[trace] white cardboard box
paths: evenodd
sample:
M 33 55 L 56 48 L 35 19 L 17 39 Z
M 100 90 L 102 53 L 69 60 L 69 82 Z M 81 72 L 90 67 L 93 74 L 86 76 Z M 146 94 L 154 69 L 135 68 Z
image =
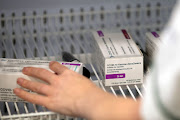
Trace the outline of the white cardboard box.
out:
M 24 66 L 25 67 L 29 67 L 27 66 L 43 68 L 48 70 L 52 72 L 49 68 L 49 62 L 51 61 L 32 60 L 20 59 L 6 59 L 0 58 L 0 101 L 4 101 L 13 102 L 24 101 L 18 97 L 13 93 L 13 89 L 19 87 L 17 88 L 21 87 L 16 83 L 17 79 L 17 78 L 22 77 L 28 80 L 41 82 L 47 84 L 41 80 L 31 77 L 25 75 L 21 72 Z M 70 69 L 81 74 L 82 74 L 82 72 L 83 64 L 81 63 L 63 62 L 59 62 L 64 65 Z M 30 90 L 25 90 L 28 91 Z
M 146 34 L 146 53 L 147 53 L 150 64 L 151 64 L 153 58 L 155 53 L 157 50 L 160 44 L 160 40 L 161 42 L 160 37 L 160 36 L 158 32 L 149 32 L 147 33 Z
M 96 65 L 99 71 L 101 78 L 106 86 L 125 85 L 135 84 L 139 84 L 143 83 L 143 56 L 140 50 L 135 43 L 131 37 L 127 32 L 126 30 L 122 30 L 121 32 L 115 33 L 110 33 L 106 32 L 99 30 L 101 31 L 97 31 L 93 32 L 93 35 L 95 39 L 95 43 L 94 44 L 95 48 L 95 52 L 92 57 L 92 60 Z

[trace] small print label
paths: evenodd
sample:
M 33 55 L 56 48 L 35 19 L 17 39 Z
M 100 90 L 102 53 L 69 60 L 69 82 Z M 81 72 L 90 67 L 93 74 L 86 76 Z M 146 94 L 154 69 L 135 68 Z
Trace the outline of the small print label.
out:
M 127 32 L 127 31 L 123 29 L 122 31 L 126 39 L 130 39 L 130 37 Z
M 103 37 L 104 35 L 102 31 L 97 31 L 97 32 L 99 36 L 99 37 Z
M 62 63 L 62 65 L 69 65 L 80 66 L 80 64 L 68 63 Z
M 125 78 L 125 74 L 124 73 L 122 74 L 112 74 L 106 75 L 106 79 L 112 79 L 121 78 Z
M 155 32 L 151 32 L 154 36 L 154 37 L 158 38 L 160 36 Z

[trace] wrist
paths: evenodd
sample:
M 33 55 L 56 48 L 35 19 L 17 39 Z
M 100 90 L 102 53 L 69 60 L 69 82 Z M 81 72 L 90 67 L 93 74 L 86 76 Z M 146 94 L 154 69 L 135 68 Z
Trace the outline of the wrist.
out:
M 93 86 L 89 87 L 90 89 L 87 90 L 84 95 L 81 95 L 84 97 L 80 97 L 76 103 L 76 110 L 78 111 L 76 111 L 78 114 L 78 116 L 88 119 L 92 119 L 96 117 L 96 107 L 100 105 L 102 101 L 106 101 L 104 100 L 108 98 L 107 93 L 109 96 L 109 93 L 104 92 L 104 91 L 96 86 L 91 87 Z
M 121 97 L 117 97 L 111 94 L 107 93 L 107 96 L 102 100 L 95 106 L 94 105 L 93 113 L 91 117 L 91 120 L 111 120 L 109 119 L 118 120 L 120 119 L 125 120 L 132 120 L 130 119 L 138 120 L 140 119 L 139 110 L 139 101 L 136 102 L 131 99 L 125 99 Z
M 101 100 L 98 100 L 100 101 L 95 103 L 97 103 L 95 107 L 94 105 L 93 115 L 92 113 L 91 120 L 107 120 L 111 119 L 111 116 L 114 111 L 114 107 L 116 106 L 118 101 L 116 96 L 113 95 L 109 93 L 105 93 Z

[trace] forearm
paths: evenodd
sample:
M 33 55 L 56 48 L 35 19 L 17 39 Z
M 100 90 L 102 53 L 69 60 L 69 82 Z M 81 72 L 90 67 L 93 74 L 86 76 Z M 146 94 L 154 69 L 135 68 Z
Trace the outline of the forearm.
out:
M 131 99 L 125 99 L 121 97 L 116 98 L 115 96 L 114 98 L 112 98 L 99 105 L 99 107 L 97 107 L 96 112 L 95 118 L 92 119 L 97 120 L 111 120 L 109 119 L 114 120 L 140 120 L 139 109 L 139 102 L 136 102 Z
M 86 97 L 86 102 L 82 100 L 81 103 L 81 107 L 83 107 L 81 113 L 86 116 L 81 116 L 88 119 L 95 120 L 140 120 L 140 115 L 139 110 L 140 104 L 140 100 L 139 100 L 136 102 L 132 99 L 131 98 L 125 99 L 122 97 L 117 97 L 109 93 L 99 90 L 97 90 L 95 95 L 95 92 L 89 93 L 87 99 Z

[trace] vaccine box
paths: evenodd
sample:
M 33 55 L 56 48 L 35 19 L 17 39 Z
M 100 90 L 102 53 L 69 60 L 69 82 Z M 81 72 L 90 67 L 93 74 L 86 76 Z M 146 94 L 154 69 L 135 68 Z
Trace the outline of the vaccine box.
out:
M 39 80 L 39 79 L 24 75 L 22 72 L 22 69 L 25 67 L 37 67 L 46 69 L 52 72 L 54 72 L 49 69 L 49 62 L 51 61 L 32 60 L 20 59 L 1 59 L 0 57 L 0 101 L 15 102 L 24 101 L 18 97 L 13 93 L 13 89 L 16 88 L 20 88 L 20 87 L 17 83 L 17 78 L 21 77 L 27 79 L 27 80 L 36 81 L 47 84 L 41 80 Z M 83 64 L 81 63 L 63 62 L 58 62 L 63 65 L 64 65 L 70 69 L 78 73 L 82 74 L 83 66 Z M 25 90 L 30 92 L 29 90 L 22 88 Z
M 96 65 L 102 80 L 105 86 L 126 85 L 136 84 L 140 84 L 143 83 L 143 56 L 140 50 L 133 40 L 129 33 L 125 30 L 123 30 L 120 32 L 114 33 L 116 32 L 111 32 L 111 33 L 100 30 L 92 32 L 95 40 L 94 43 L 95 48 L 94 46 L 95 51 L 93 55 L 92 56 L 92 60 Z

